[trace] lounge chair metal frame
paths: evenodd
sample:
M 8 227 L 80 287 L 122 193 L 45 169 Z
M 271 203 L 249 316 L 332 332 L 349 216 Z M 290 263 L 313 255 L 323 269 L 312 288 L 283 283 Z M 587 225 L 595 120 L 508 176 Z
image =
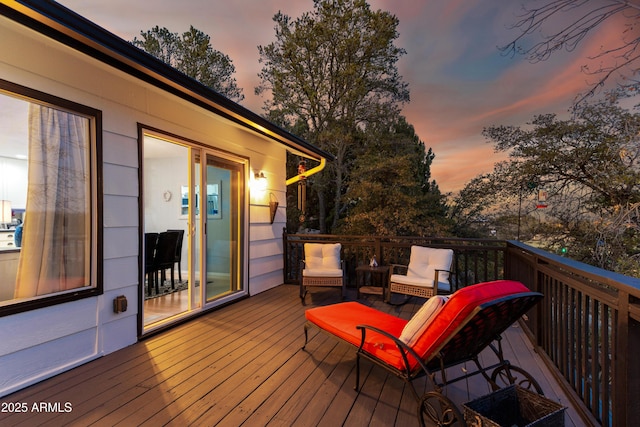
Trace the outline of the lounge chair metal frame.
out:
M 418 415 L 421 425 L 426 425 L 426 419 L 438 425 L 465 425 L 463 414 L 443 392 L 447 385 L 476 375 L 481 374 L 494 390 L 513 384 L 542 394 L 542 389 L 536 380 L 522 368 L 512 365 L 504 356 L 501 341 L 501 334 L 543 298 L 540 293 L 526 292 L 506 296 L 478 305 L 454 331 L 436 349 L 426 356 L 421 357 L 410 347 L 393 335 L 376 327 L 364 324 L 357 326 L 361 333 L 361 342 L 357 349 L 356 364 L 356 391 L 360 389 L 360 360 L 365 359 L 395 375 L 407 383 L 418 403 Z M 368 330 L 383 335 L 393 341 L 402 355 L 405 369 L 399 370 L 364 349 Z M 475 370 L 448 379 L 446 369 L 470 361 L 475 364 Z M 427 377 L 433 389 L 420 396 L 412 381 L 423 376 Z M 478 355 L 487 347 L 494 353 L 498 361 L 488 366 L 482 366 Z M 308 341 L 308 329 L 312 326 L 319 327 L 310 321 L 305 324 L 305 347 Z M 409 359 L 414 358 L 418 363 L 412 368 Z

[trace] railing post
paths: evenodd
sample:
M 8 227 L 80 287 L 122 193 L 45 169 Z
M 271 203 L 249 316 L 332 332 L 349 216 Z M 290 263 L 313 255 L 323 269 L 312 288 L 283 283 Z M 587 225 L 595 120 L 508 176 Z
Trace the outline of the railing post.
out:
M 619 291 L 618 296 L 619 306 L 615 348 L 615 353 L 612 357 L 614 369 L 612 385 L 613 400 L 614 404 L 612 425 L 636 425 L 637 417 L 640 412 L 640 401 L 637 397 L 640 393 L 640 381 L 636 380 L 640 377 L 640 363 L 636 360 L 640 352 L 640 322 L 630 317 L 629 302 L 630 298 L 627 292 Z
M 288 244 L 288 236 L 286 226 L 283 230 L 283 264 L 284 268 L 283 275 L 283 282 L 288 284 L 289 278 L 289 273 L 290 269 L 288 253 L 289 251 Z
M 629 367 L 629 371 L 626 376 L 627 390 L 627 425 L 632 425 L 638 422 L 638 414 L 640 414 L 640 399 L 637 398 L 640 396 L 640 381 L 637 380 L 640 378 L 640 363 L 638 363 L 637 358 L 640 353 L 640 321 L 629 316 L 629 337 L 628 354 L 627 358 Z

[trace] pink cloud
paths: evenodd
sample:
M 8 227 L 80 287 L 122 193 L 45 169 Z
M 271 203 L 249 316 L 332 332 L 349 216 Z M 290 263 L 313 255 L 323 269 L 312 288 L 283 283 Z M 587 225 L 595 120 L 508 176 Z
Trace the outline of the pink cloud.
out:
M 562 114 L 568 110 L 575 95 L 587 88 L 589 78 L 579 71 L 588 56 L 599 52 L 600 46 L 609 46 L 620 37 L 621 22 L 609 22 L 582 43 L 574 53 L 561 52 L 541 64 L 529 64 L 522 56 L 508 60 L 500 55 L 497 46 L 506 43 L 518 33 L 508 29 L 520 7 L 519 3 L 513 4 L 456 0 L 446 2 L 416 1 L 369 0 L 372 10 L 387 10 L 399 18 L 397 46 L 405 48 L 408 53 L 397 64 L 411 91 L 411 102 L 404 107 L 403 113 L 415 128 L 418 135 L 437 154 L 431 173 L 444 191 L 455 191 L 476 175 L 491 171 L 495 162 L 501 159 L 481 135 L 482 127 L 500 124 L 520 125 L 531 120 L 535 114 L 554 112 Z M 272 16 L 280 10 L 294 18 L 313 8 L 312 1 L 294 2 L 286 0 L 240 0 L 225 2 L 213 0 L 155 1 L 152 7 L 144 0 L 111 0 L 107 2 L 88 2 L 84 0 L 60 0 L 67 6 L 127 40 L 156 25 L 164 26 L 175 32 L 184 32 L 192 25 L 210 35 L 215 48 L 230 56 L 236 68 L 236 78 L 245 95 L 243 106 L 260 113 L 264 100 L 253 94 L 260 68 L 257 46 L 270 44 L 275 38 Z

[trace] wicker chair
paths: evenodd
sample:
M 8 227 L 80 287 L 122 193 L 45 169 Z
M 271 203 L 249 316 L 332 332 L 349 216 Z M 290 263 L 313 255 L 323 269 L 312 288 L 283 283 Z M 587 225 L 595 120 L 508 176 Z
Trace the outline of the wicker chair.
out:
M 300 298 L 305 305 L 305 297 L 309 287 L 336 287 L 340 289 L 342 301 L 345 293 L 345 273 L 344 262 L 340 259 L 341 243 L 332 244 L 304 243 L 305 260 L 302 262 L 300 286 Z
M 409 265 L 402 265 L 394 264 L 390 266 L 388 293 L 386 300 L 390 301 L 391 293 L 396 293 L 427 298 L 437 294 L 446 294 L 451 293 L 451 286 L 449 281 L 453 262 L 453 249 L 441 249 L 418 246 L 412 246 Z

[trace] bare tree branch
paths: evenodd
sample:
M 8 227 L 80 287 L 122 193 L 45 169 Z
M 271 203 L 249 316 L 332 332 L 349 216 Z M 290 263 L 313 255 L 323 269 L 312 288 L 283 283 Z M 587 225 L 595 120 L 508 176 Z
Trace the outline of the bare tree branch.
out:
M 586 65 L 581 68 L 585 74 L 598 77 L 597 81 L 591 84 L 591 89 L 577 98 L 576 104 L 592 96 L 608 81 L 619 78 L 618 84 L 622 87 L 637 85 L 640 81 L 636 77 L 640 71 L 640 66 L 636 65 L 640 62 L 640 5 L 623 0 L 549 0 L 540 6 L 531 8 L 523 6 L 523 12 L 512 28 L 519 29 L 522 33 L 508 44 L 499 48 L 505 55 L 515 56 L 517 54 L 526 56 L 530 62 L 535 63 L 547 60 L 553 54 L 562 49 L 571 52 L 590 34 L 604 22 L 615 16 L 621 16 L 625 24 L 620 30 L 620 44 L 612 47 L 602 47 L 601 51 L 588 58 L 592 60 L 601 60 L 601 64 L 593 70 Z M 568 24 L 562 23 L 559 30 L 553 29 L 561 19 L 567 16 L 571 18 Z M 525 46 L 532 37 L 541 39 L 529 47 Z M 545 36 L 544 29 L 550 33 Z

